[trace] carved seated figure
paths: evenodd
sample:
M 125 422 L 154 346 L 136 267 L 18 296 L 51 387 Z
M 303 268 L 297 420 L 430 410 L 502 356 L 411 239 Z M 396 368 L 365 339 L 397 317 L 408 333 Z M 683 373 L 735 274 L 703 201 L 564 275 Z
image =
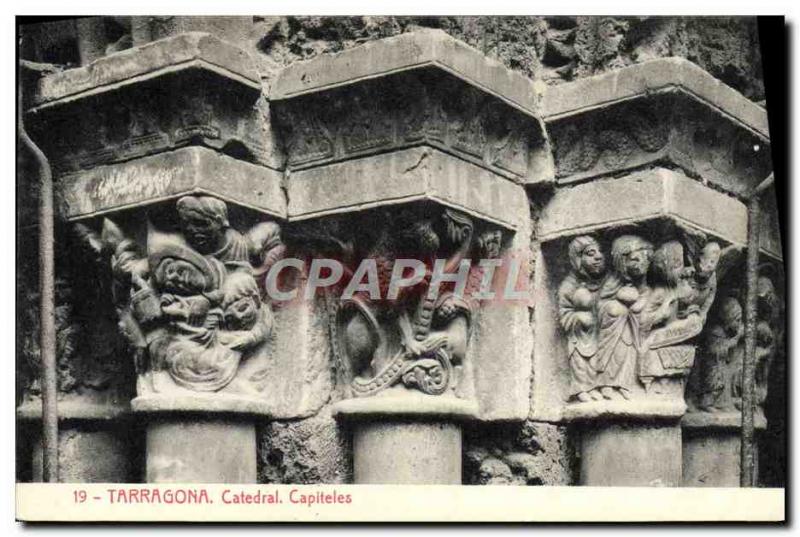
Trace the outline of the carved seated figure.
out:
M 699 408 L 708 411 L 735 410 L 740 404 L 741 368 L 743 360 L 743 342 L 744 326 L 742 318 L 742 309 L 737 298 L 727 297 L 721 304 L 718 321 L 709 331 L 706 346 L 704 359 L 700 366 Z
M 667 241 L 655 251 L 651 270 L 652 290 L 648 304 L 641 318 L 641 328 L 645 336 L 643 352 L 639 370 L 640 379 L 648 390 L 656 379 L 658 389 L 678 389 L 679 385 L 666 380 L 670 378 L 682 379 L 687 376 L 694 362 L 695 347 L 691 340 L 699 334 L 703 326 L 703 321 L 696 291 L 694 266 L 684 266 L 684 248 L 678 241 Z

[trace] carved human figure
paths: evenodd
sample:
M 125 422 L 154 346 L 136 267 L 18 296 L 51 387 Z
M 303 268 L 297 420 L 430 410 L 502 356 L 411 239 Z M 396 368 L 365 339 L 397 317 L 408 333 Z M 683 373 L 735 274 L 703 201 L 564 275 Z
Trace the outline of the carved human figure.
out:
M 224 331 L 220 332 L 220 341 L 225 345 L 237 351 L 245 351 L 265 341 L 272 328 L 273 320 L 271 309 L 266 306 L 262 306 L 259 288 L 254 278 L 248 271 L 240 270 L 228 275 L 223 285 L 223 299 L 222 303 Z
M 178 200 L 176 206 L 182 232 L 189 245 L 203 255 L 212 256 L 231 268 L 250 266 L 251 245 L 243 234 L 230 227 L 226 202 L 210 196 L 184 196 Z
M 159 246 L 149 257 L 150 266 L 154 267 L 151 282 L 136 293 L 143 293 L 147 298 L 135 302 L 134 314 L 143 326 L 153 326 L 145 332 L 151 363 L 151 370 L 155 372 L 166 370 L 177 385 L 197 391 L 217 391 L 229 383 L 236 374 L 241 353 L 222 344 L 217 337 L 223 316 L 221 305 L 223 296 L 220 286 L 226 276 L 224 266 L 215 259 L 202 256 L 190 249 L 176 244 L 165 243 Z M 159 322 L 151 322 L 160 317 Z
M 780 301 L 772 281 L 769 277 L 762 275 L 757 278 L 757 294 L 758 300 L 757 304 L 758 320 L 756 327 L 756 351 L 755 355 L 756 361 L 755 380 L 756 398 L 757 404 L 762 405 L 766 402 L 770 369 L 775 358 L 778 344 L 777 337 L 780 312 Z
M 708 332 L 705 355 L 700 367 L 700 383 L 699 408 L 707 411 L 735 410 L 740 400 L 741 370 L 743 359 L 743 339 L 744 329 L 742 307 L 735 297 L 726 297 L 720 305 L 718 321 Z
M 710 240 L 703 248 L 696 262 L 696 269 L 694 275 L 694 287 L 696 294 L 694 302 L 698 306 L 700 314 L 704 322 L 707 317 L 715 298 L 717 287 L 717 270 L 720 260 L 722 251 L 720 245 Z
M 623 235 L 613 241 L 611 252 L 613 271 L 601 286 L 598 301 L 598 350 L 591 362 L 592 366 L 598 373 L 597 384 L 603 397 L 610 399 L 628 399 L 638 386 L 637 373 L 637 363 L 644 346 L 643 335 L 640 325 L 640 316 L 648 302 L 651 290 L 647 282 L 647 276 L 653 251 L 651 243 L 637 236 Z
M 559 320 L 567 338 L 567 350 L 570 368 L 570 379 L 569 398 L 583 402 L 602 399 L 601 388 L 597 385 L 598 374 L 591 362 L 598 348 L 597 300 L 605 271 L 605 257 L 597 241 L 591 236 L 578 236 L 569 243 L 568 252 L 571 270 L 559 287 L 558 294 Z
M 702 362 L 699 365 L 699 380 L 695 396 L 699 409 L 712 412 L 741 410 L 742 392 L 742 371 L 744 355 L 744 334 L 743 309 L 738 299 L 734 297 L 727 297 L 719 306 L 717 323 L 709 330 Z M 770 367 L 775 355 L 776 348 L 775 327 L 778 298 L 770 278 L 762 275 L 757 278 L 757 318 L 755 330 L 755 383 L 756 405 L 763 406 L 766 400 Z
M 133 348 L 139 380 L 139 393 L 167 391 L 176 385 L 196 391 L 218 391 L 228 386 L 236 375 L 242 358 L 249 358 L 266 339 L 272 329 L 272 310 L 263 298 L 255 276 L 262 278 L 285 251 L 277 222 L 260 222 L 244 234 L 230 228 L 226 203 L 215 198 L 202 196 L 184 196 L 176 205 L 183 236 L 162 232 L 150 225 L 148 233 L 147 255 L 143 255 L 135 241 L 125 236 L 117 225 L 106 218 L 100 235 L 86 226 L 79 227 L 78 234 L 96 253 L 111 251 L 111 266 L 114 277 L 113 294 L 122 332 Z M 250 390 L 246 382 L 232 391 Z

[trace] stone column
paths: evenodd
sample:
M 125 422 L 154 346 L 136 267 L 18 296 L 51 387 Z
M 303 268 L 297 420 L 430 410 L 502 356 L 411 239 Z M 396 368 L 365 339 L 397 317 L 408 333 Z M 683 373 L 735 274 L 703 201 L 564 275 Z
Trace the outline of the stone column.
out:
M 138 481 L 141 477 L 141 459 L 137 455 L 137 448 L 141 447 L 137 437 L 138 429 L 130 413 L 113 408 L 92 408 L 85 404 L 82 409 L 76 405 L 64 405 L 59 417 L 59 482 L 70 483 L 121 483 Z M 17 440 L 26 443 L 25 450 L 31 457 L 30 479 L 34 482 L 42 482 L 41 410 L 29 404 L 19 408 L 17 415 L 23 436 Z
M 462 440 L 461 421 L 474 417 L 478 409 L 466 402 L 429 400 L 425 397 L 390 397 L 363 399 L 352 399 L 338 403 L 333 409 L 353 433 L 353 458 L 354 482 L 362 484 L 462 484 Z
M 143 414 L 146 425 L 146 465 L 145 480 L 149 483 L 257 483 L 256 452 L 256 420 L 259 415 L 269 416 L 267 408 L 258 413 L 252 402 L 226 401 L 219 395 L 216 400 L 200 406 L 196 397 L 191 402 L 178 400 L 137 398 L 133 404 L 134 409 Z
M 683 466 L 682 485 L 692 487 L 740 487 L 741 414 L 737 411 L 720 414 L 702 412 L 689 412 L 683 419 L 681 423 L 683 431 Z M 766 425 L 762 415 L 756 419 L 757 434 L 764 429 Z M 755 458 L 758 460 L 758 451 Z
M 643 416 L 638 419 L 634 418 L 627 419 L 616 417 L 606 420 L 594 420 L 590 422 L 576 422 L 580 430 L 580 484 L 590 486 L 679 486 L 681 482 L 681 430 L 677 418 L 665 419 L 662 415 L 655 418 Z
M 332 411 L 353 434 L 355 482 L 360 483 L 461 483 L 461 424 L 465 419 L 522 420 L 527 416 L 531 373 L 527 283 L 531 224 L 525 187 L 545 186 L 553 177 L 549 149 L 537 116 L 538 97 L 535 84 L 440 31 L 425 30 L 377 41 L 333 55 L 288 66 L 275 80 L 270 97 L 279 134 L 286 141 L 288 212 L 295 231 L 310 246 L 309 255 L 343 260 L 347 277 L 370 278 L 361 268 L 366 260 L 375 263 L 376 295 L 364 289 L 330 288 L 327 295 L 337 379 L 336 402 Z M 440 259 L 451 274 L 463 267 L 470 279 L 465 293 L 446 286 L 438 296 L 429 294 L 435 259 Z M 481 259 L 498 262 L 497 278 L 487 277 L 489 284 L 510 281 L 518 296 L 505 301 L 498 290 L 497 303 L 476 293 L 484 275 Z M 421 261 L 423 278 L 391 295 L 390 276 L 399 259 Z
M 27 110 L 27 121 L 54 167 L 60 216 L 68 221 L 76 248 L 99 267 L 95 285 L 121 335 L 107 330 L 106 337 L 127 340 L 125 360 L 130 370 L 126 407 L 134 388 L 136 396 L 129 406 L 146 430 L 144 479 L 153 482 L 256 482 L 255 419 L 268 419 L 275 410 L 286 413 L 267 389 L 275 340 L 273 306 L 265 291 L 265 275 L 285 251 L 280 230 L 286 215 L 286 201 L 281 188 L 281 156 L 273 147 L 260 78 L 248 53 L 206 32 L 178 33 L 195 29 L 176 17 L 159 40 L 118 54 L 111 53 L 83 67 L 54 74 L 41 79 L 32 109 Z M 93 438 L 108 447 L 109 458 L 119 453 L 120 443 L 105 433 L 93 432 Z M 209 32 L 219 30 L 212 20 L 206 20 Z M 141 30 L 136 39 L 148 37 Z
M 742 248 L 746 243 L 747 212 L 743 197 L 770 171 L 766 112 L 688 61 L 664 58 L 547 89 L 542 111 L 555 152 L 556 189 L 539 213 L 536 246 L 536 288 L 533 418 L 572 423 L 581 447 L 581 485 L 679 486 L 697 460 L 688 461 L 684 446 L 696 447 L 680 421 L 685 412 L 684 391 L 694 366 L 705 359 L 702 350 L 713 325 L 714 308 L 726 295 L 720 291 L 739 270 Z M 776 259 L 775 240 L 763 242 L 764 262 Z

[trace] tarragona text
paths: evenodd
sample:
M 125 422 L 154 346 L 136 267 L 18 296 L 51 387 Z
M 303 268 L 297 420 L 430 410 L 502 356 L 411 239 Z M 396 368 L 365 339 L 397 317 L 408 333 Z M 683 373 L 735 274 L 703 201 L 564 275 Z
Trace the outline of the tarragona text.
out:
M 216 503 L 244 505 L 270 505 L 287 503 L 309 506 L 327 504 L 352 504 L 352 495 L 348 493 L 342 493 L 335 490 L 302 490 L 294 488 L 287 492 L 281 489 L 250 491 L 226 489 L 217 494 L 210 494 L 206 488 L 143 488 L 110 488 L 106 490 L 106 497 L 110 504 L 174 504 L 178 505 L 189 504 L 212 504 Z

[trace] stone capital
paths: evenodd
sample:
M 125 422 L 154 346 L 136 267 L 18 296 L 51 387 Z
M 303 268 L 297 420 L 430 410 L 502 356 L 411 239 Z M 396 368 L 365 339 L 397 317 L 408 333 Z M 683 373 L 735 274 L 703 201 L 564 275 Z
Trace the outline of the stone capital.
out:
M 288 66 L 275 80 L 269 95 L 277 131 L 283 142 L 287 166 L 288 220 L 309 236 L 335 235 L 334 244 L 349 245 L 339 254 L 357 260 L 372 258 L 386 263 L 404 254 L 431 255 L 456 264 L 460 260 L 472 260 L 471 278 L 480 280 L 479 258 L 518 255 L 526 275 L 531 224 L 526 187 L 552 182 L 552 156 L 538 113 L 540 86 L 440 31 L 420 30 Z M 332 304 L 333 342 L 345 394 L 365 399 L 341 402 L 340 415 L 402 411 L 392 398 L 408 398 L 408 411 L 492 420 L 524 419 L 530 387 L 530 338 L 526 302 L 483 307 L 449 298 L 437 302 L 414 296 L 392 307 L 369 301 L 336 301 Z M 354 334 L 363 328 L 376 340 L 377 350 L 358 347 Z M 438 338 L 449 342 L 446 350 L 417 355 L 425 344 Z M 417 343 L 400 340 L 407 337 L 399 325 L 410 321 Z M 511 340 L 493 329 L 504 325 Z M 415 243 L 420 251 L 407 251 Z M 506 349 L 498 355 L 489 349 Z

